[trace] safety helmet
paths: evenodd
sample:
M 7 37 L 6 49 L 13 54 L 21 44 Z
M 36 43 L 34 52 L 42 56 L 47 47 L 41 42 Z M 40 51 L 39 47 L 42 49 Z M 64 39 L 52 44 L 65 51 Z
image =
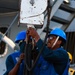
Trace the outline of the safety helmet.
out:
M 52 30 L 49 35 L 54 35 L 58 36 L 62 38 L 66 41 L 66 35 L 64 31 L 59 28 L 56 28 Z
M 70 52 L 67 52 L 70 60 L 71 63 L 72 61 L 72 56 Z
M 15 40 L 15 43 L 19 43 L 20 40 L 24 40 L 26 37 L 26 31 L 22 31 L 18 33 Z

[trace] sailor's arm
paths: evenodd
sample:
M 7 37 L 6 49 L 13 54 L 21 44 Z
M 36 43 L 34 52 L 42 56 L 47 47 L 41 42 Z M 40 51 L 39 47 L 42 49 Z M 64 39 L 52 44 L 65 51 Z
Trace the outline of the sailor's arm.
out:
M 22 63 L 22 61 L 24 58 L 24 54 L 23 52 L 20 56 L 19 60 L 18 61 L 14 67 L 9 73 L 8 75 L 17 75 L 18 73 L 19 68 L 21 63 Z

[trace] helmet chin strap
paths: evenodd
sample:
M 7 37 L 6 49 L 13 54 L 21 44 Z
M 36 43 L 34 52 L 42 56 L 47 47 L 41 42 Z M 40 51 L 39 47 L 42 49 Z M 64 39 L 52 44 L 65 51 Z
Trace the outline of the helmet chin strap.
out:
M 57 42 L 59 38 L 59 36 L 58 36 L 52 46 L 52 49 L 54 47 Z

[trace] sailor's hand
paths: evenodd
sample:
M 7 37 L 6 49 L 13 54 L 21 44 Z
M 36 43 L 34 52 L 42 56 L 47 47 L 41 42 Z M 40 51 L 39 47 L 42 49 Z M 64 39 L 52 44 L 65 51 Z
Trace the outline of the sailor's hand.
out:
M 22 60 L 24 60 L 25 54 L 23 53 L 21 53 L 18 61 L 18 64 L 21 64 Z
M 29 27 L 27 31 L 27 35 L 30 36 L 35 39 L 36 43 L 40 38 L 40 37 L 35 29 L 31 27 Z
M 29 33 L 29 30 L 27 30 L 26 40 L 30 40 L 31 35 L 30 37 Z

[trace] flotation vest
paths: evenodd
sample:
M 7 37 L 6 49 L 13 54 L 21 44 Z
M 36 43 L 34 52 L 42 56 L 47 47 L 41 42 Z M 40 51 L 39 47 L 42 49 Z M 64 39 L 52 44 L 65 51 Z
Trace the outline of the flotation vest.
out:
M 52 63 L 48 63 L 42 56 L 40 56 L 37 62 L 33 72 L 33 75 L 60 75 L 58 74 L 57 74 Z M 62 75 L 68 75 L 69 63 L 69 59 L 66 67 Z
M 15 53 L 11 54 L 14 64 L 16 65 L 17 62 L 21 53 L 19 52 L 21 51 L 16 51 L 18 52 L 13 52 Z M 18 75 L 23 75 L 24 64 L 24 60 L 20 65 L 18 72 Z

